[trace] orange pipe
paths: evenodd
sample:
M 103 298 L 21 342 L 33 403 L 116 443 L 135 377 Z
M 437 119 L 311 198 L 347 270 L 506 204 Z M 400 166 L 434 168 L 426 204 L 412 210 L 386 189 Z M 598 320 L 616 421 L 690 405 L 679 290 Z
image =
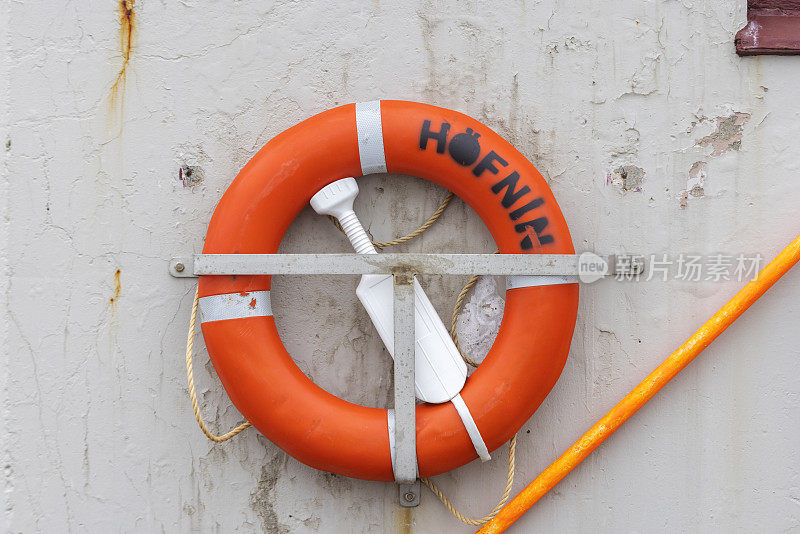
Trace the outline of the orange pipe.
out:
M 591 453 L 696 357 L 779 279 L 800 260 L 800 236 L 799 236 L 779 254 L 751 281 L 707 321 L 686 341 L 567 450 L 511 501 L 503 507 L 496 517 L 481 528 L 479 534 L 494 534 L 503 532 L 508 528 Z

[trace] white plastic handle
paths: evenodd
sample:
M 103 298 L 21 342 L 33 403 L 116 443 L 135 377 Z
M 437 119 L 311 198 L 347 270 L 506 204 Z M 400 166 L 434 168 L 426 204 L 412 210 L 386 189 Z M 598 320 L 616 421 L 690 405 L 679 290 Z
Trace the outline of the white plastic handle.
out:
M 467 367 L 439 316 L 422 288 L 415 278 L 414 283 L 415 305 L 415 384 L 416 396 L 425 402 L 442 403 L 452 399 L 462 390 L 467 374 Z M 311 204 L 317 213 L 334 216 L 338 219 L 356 252 L 364 254 L 373 254 L 377 253 L 353 210 L 353 201 L 359 192 L 355 178 L 344 178 L 325 187 L 312 197 Z M 394 305 L 393 281 L 391 275 L 363 275 L 356 292 L 358 297 L 366 309 L 389 353 L 394 357 Z

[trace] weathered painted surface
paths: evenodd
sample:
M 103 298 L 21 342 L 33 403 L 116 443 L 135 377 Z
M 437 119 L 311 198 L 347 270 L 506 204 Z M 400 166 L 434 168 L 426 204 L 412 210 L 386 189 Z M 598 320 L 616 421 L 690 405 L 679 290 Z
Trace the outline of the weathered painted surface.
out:
M 468 532 L 427 492 L 419 509 L 400 510 L 392 485 L 349 480 L 301 466 L 251 429 L 222 446 L 207 443 L 193 421 L 185 384 L 183 353 L 193 282 L 167 276 L 167 258 L 199 251 L 213 207 L 237 172 L 265 141 L 301 119 L 341 103 L 386 98 L 414 99 L 457 109 L 486 122 L 532 159 L 547 178 L 567 217 L 577 249 L 602 252 L 773 254 L 797 234 L 800 61 L 775 57 L 738 58 L 732 39 L 745 22 L 745 2 L 681 1 L 613 4 L 579 1 L 391 3 L 138 2 L 6 3 L 1 5 L 3 178 L 0 182 L 0 283 L 2 287 L 3 406 L 4 530 L 13 531 Z M 711 348 L 521 521 L 519 532 L 793 531 L 800 525 L 800 384 L 797 380 L 800 271 L 791 273 Z M 738 281 L 683 283 L 671 279 L 632 283 L 605 281 L 584 287 L 570 359 L 558 385 L 520 435 L 516 490 L 540 471 L 737 289 Z M 302 369 L 324 388 L 353 402 L 388 407 L 391 397 L 391 362 L 355 296 L 354 276 L 276 278 L 272 298 L 281 336 Z M 356 208 L 367 229 L 381 241 L 413 229 L 447 194 L 437 187 L 406 176 L 364 178 Z M 492 252 L 494 244 L 472 211 L 457 201 L 428 233 L 399 251 Z M 453 501 L 475 516 L 493 507 L 505 480 L 505 451 L 489 464 L 474 463 L 438 479 Z M 487 350 L 503 299 L 487 280 L 479 286 L 458 327 L 471 351 Z M 294 223 L 281 248 L 286 252 L 350 251 L 339 231 L 308 209 Z M 215 429 L 226 429 L 239 421 L 201 348 L 195 368 L 203 410 Z M 464 277 L 426 277 L 422 283 L 446 321 Z

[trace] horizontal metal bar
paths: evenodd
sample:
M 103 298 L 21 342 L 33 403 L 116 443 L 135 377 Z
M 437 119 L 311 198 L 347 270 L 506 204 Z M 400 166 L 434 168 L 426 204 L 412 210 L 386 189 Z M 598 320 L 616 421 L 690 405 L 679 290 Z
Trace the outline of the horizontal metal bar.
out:
M 271 274 L 279 275 L 340 274 L 395 274 L 502 275 L 579 275 L 579 263 L 584 264 L 586 253 L 582 255 L 558 254 L 434 254 L 412 253 L 351 254 L 199 254 L 192 257 L 174 258 L 170 261 L 170 273 L 177 277 L 187 277 L 203 275 L 248 275 Z M 606 263 L 607 269 L 604 275 L 615 274 L 620 270 L 632 274 L 643 273 L 643 262 L 639 256 L 592 256 Z

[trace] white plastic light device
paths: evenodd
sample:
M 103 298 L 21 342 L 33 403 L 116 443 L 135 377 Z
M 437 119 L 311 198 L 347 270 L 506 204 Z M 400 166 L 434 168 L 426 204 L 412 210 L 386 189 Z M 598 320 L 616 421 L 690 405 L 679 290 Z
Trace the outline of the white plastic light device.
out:
M 466 380 L 467 367 L 443 323 L 415 277 L 414 282 L 415 306 L 415 395 L 424 402 L 439 403 L 450 401 L 460 392 Z M 336 181 L 324 187 L 311 198 L 310 204 L 318 214 L 333 216 L 338 220 L 356 252 L 360 254 L 378 254 L 353 210 L 353 202 L 359 190 L 355 179 L 351 177 Z M 356 294 L 368 313 L 388 351 L 394 357 L 394 299 L 392 275 L 363 275 L 357 289 Z

